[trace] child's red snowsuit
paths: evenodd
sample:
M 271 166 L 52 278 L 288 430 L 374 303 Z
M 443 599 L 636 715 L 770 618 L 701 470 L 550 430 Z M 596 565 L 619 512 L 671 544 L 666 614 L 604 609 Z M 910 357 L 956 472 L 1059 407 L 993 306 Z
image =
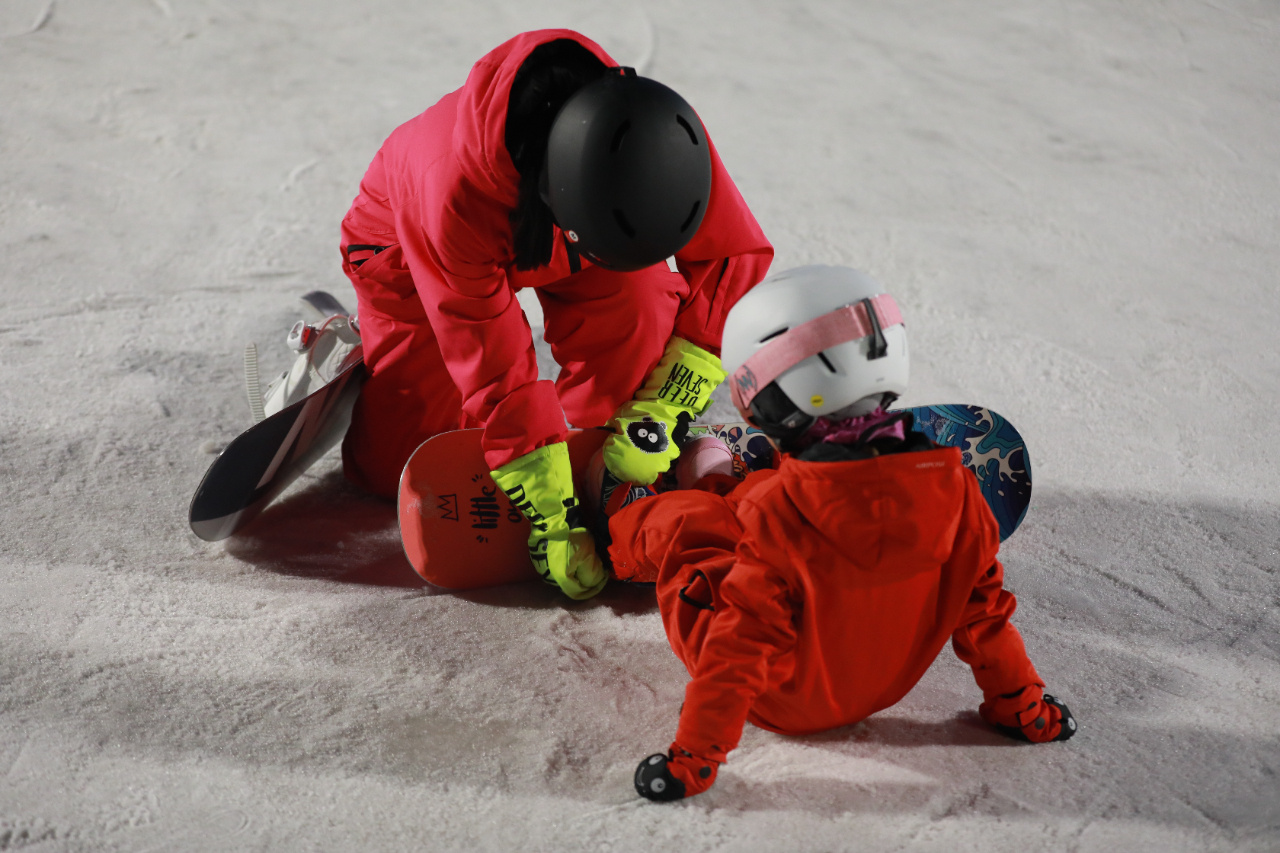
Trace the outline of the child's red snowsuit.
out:
M 1003 569 L 997 559 L 998 527 L 958 449 L 944 448 L 851 461 L 811 462 L 785 457 L 779 469 L 752 473 L 724 495 L 704 490 L 675 491 L 634 502 L 611 519 L 611 556 L 619 576 L 657 576 L 657 596 L 670 644 L 691 673 L 676 740 L 684 750 L 720 762 L 739 742 L 744 720 L 783 734 L 805 734 L 853 723 L 898 702 L 921 678 L 949 638 L 988 698 L 1040 681 L 1010 618 L 1017 603 L 1002 586 Z
M 576 40 L 610 66 L 617 64 L 595 43 L 569 30 L 543 30 L 515 37 L 476 62 L 464 86 L 394 131 L 371 163 L 342 226 L 343 265 L 356 290 L 365 361 L 372 373 L 356 405 L 343 448 L 346 476 L 374 493 L 394 494 L 404 462 L 422 440 L 444 430 L 483 424 L 486 460 L 493 469 L 541 446 L 564 439 L 567 419 L 580 428 L 601 425 L 641 386 L 673 334 L 717 354 L 725 315 L 735 301 L 764 277 L 773 251 L 711 145 L 713 180 L 707 213 L 695 237 L 676 256 L 679 274 L 662 264 L 633 273 L 610 272 L 583 260 L 581 272 L 573 274 L 560 230 L 555 231 L 552 263 L 530 271 L 515 270 L 509 214 L 517 202 L 519 176 L 503 139 L 509 95 L 515 73 L 535 46 L 560 37 Z M 514 293 L 524 287 L 536 288 L 545 316 L 545 337 L 562 371 L 556 383 L 540 380 L 529 326 Z

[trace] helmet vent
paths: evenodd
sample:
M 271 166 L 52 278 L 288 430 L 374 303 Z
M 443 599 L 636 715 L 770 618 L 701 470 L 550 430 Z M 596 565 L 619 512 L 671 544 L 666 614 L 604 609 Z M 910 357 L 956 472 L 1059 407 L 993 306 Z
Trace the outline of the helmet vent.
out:
M 620 125 L 615 132 L 610 145 L 610 153 L 617 153 L 621 146 L 624 138 L 631 128 L 631 123 L 628 119 Z
M 633 238 L 637 235 L 633 226 L 628 221 L 621 210 L 615 208 L 612 212 L 616 222 L 620 228 L 629 238 Z
M 695 201 L 687 218 L 680 227 L 679 231 L 682 233 L 687 230 L 698 212 L 700 207 L 701 199 Z
M 772 332 L 759 339 L 758 344 L 762 344 L 789 331 L 789 327 L 784 327 Z
M 829 372 L 833 374 L 837 374 L 837 370 L 827 357 L 824 352 L 818 352 L 817 356 Z
M 696 134 L 687 120 L 682 115 L 676 114 L 676 120 L 683 128 L 689 136 L 692 142 L 695 146 L 700 145 Z

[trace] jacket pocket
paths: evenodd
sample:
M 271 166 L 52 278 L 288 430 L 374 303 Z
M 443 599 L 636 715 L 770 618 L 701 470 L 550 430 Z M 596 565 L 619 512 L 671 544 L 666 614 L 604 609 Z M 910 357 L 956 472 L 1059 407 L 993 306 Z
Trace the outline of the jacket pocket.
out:
M 354 275 L 383 285 L 404 296 L 413 291 L 413 282 L 403 256 L 403 252 L 399 242 L 388 246 L 352 245 L 346 247 L 344 253 Z
M 695 570 L 689 582 L 678 592 L 678 598 L 682 602 L 700 610 L 715 611 L 714 598 L 710 582 L 703 570 Z

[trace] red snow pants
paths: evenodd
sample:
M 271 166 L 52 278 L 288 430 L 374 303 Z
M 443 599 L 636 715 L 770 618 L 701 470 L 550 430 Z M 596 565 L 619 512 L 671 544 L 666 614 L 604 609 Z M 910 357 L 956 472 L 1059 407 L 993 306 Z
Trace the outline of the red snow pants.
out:
M 364 359 L 371 375 L 361 390 L 342 449 L 345 476 L 355 485 L 377 495 L 395 497 L 404 464 L 422 441 L 444 431 L 485 425 L 462 410 L 462 397 L 446 366 L 449 355 L 442 352 L 397 243 L 356 267 L 344 262 L 344 268 L 355 287 Z M 544 314 L 544 337 L 560 370 L 555 386 L 565 416 L 571 425 L 582 428 L 604 425 L 620 404 L 630 399 L 657 364 L 674 328 L 676 315 L 690 293 L 684 277 L 660 265 L 624 274 L 584 264 L 583 271 L 535 288 Z M 344 221 L 342 245 L 378 243 L 377 236 L 352 234 Z M 547 437 L 531 435 L 528 452 Z

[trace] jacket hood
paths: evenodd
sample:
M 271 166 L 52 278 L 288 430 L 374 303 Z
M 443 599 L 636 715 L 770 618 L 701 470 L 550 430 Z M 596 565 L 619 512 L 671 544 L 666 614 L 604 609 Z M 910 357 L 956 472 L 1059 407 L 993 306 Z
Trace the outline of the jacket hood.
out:
M 507 150 L 505 142 L 506 119 L 511 88 L 515 75 L 526 58 L 539 45 L 558 39 L 570 39 L 581 44 L 610 67 L 618 65 L 599 45 L 577 32 L 566 29 L 548 29 L 522 33 L 502 44 L 476 62 L 459 94 L 453 140 L 453 148 L 462 173 L 480 191 L 508 206 L 514 206 L 518 197 L 519 174 Z
M 798 513 L 797 523 L 806 529 L 794 535 L 791 547 L 815 571 L 864 572 L 866 583 L 876 583 L 878 578 L 903 577 L 934 569 L 950 557 L 964 510 L 967 472 L 957 448 L 943 448 L 923 452 L 903 453 L 855 461 L 813 462 L 785 459 L 778 474 L 788 501 Z

